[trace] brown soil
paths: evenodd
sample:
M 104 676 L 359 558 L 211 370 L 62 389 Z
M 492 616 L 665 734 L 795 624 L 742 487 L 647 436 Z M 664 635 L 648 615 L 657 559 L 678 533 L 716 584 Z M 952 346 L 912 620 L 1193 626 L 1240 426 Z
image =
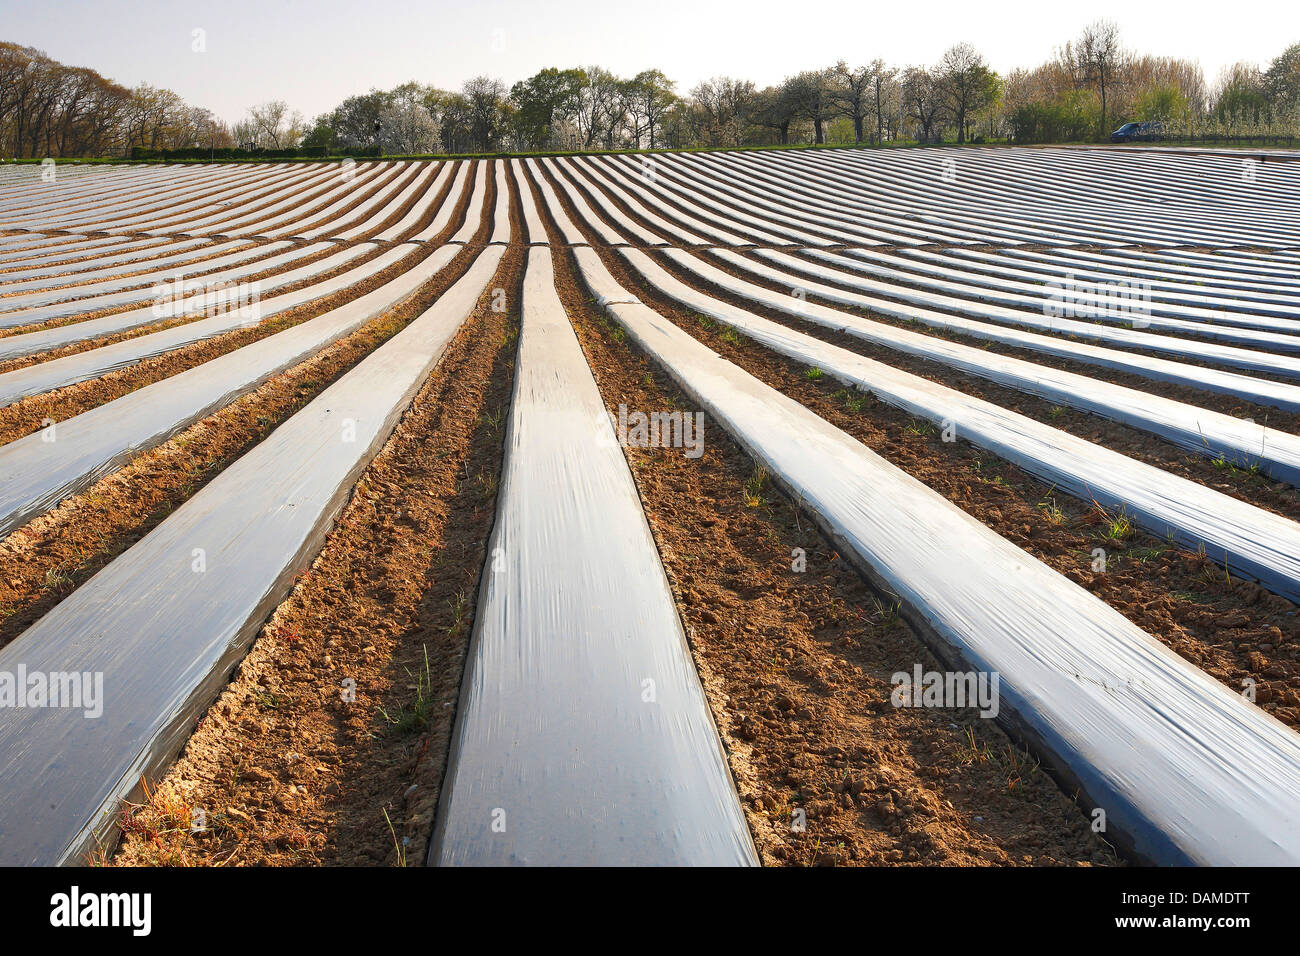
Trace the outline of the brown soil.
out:
M 91 309 L 43 321 L 0 329 L 0 337 L 4 338 L 71 324 L 86 320 L 132 310 L 148 304 L 150 300 L 146 299 L 138 302 L 97 309 Z M 257 256 L 230 268 L 236 268 L 255 264 L 260 261 L 288 251 L 287 249 L 270 249 L 271 243 L 263 241 L 251 243 L 262 247 Z M 204 278 L 211 273 L 209 257 L 186 264 L 188 278 Z M 324 256 L 315 256 L 300 262 L 259 273 L 256 277 L 268 276 L 294 268 Z M 326 250 L 324 255 L 332 255 L 336 250 Z M 142 283 L 137 288 L 144 287 L 150 283 Z M 251 277 L 244 281 L 254 281 Z
M 114 864 L 422 864 L 445 765 L 499 474 L 504 421 L 496 415 L 509 401 L 515 322 L 482 307 L 459 334 L 389 442 L 367 470 L 319 556 L 272 618 L 158 790 L 163 796 L 133 815 Z M 206 812 L 208 831 L 164 835 L 167 808 L 172 800 Z M 517 300 L 520 253 L 514 252 L 497 277 Z M 354 703 L 339 693 L 345 679 L 356 681 Z
M 1199 396 L 1192 404 L 1204 404 L 1207 396 L 1245 407 L 1257 407 L 1262 415 L 1270 411 L 1266 406 L 1256 406 L 1248 401 L 1230 396 L 1220 396 L 1187 386 L 1154 381 L 1148 378 L 1085 363 L 1060 360 L 1063 368 L 1077 369 L 1089 377 L 1124 383 L 1129 380 L 1145 384 L 1133 386 L 1148 390 L 1159 388 L 1160 393 L 1175 397 L 1175 389 Z M 1139 347 L 1119 346 L 1103 341 L 1083 338 L 1075 334 L 1056 335 L 1064 340 L 1115 349 L 1131 355 L 1149 357 L 1167 361 L 1173 360 L 1183 365 L 1235 372 L 1262 380 L 1294 384 L 1294 379 L 1258 370 L 1242 370 L 1217 362 L 1203 360 L 1194 355 L 1173 355 Z M 961 341 L 1004 354 L 1015 355 L 1031 361 L 1040 361 L 1041 353 L 990 341 L 956 331 L 938 329 L 919 323 L 913 325 L 892 317 L 879 315 L 867 309 L 825 301 L 828 306 L 868 316 L 876 320 Z M 1151 335 L 1174 339 L 1194 340 L 1200 337 L 1185 333 L 1146 328 L 1139 331 Z M 963 318 L 972 318 L 957 307 L 934 305 L 928 307 L 933 311 Z M 986 319 L 978 319 L 995 328 L 1015 329 L 1047 335 L 1038 329 L 1021 328 L 1010 323 L 1001 323 Z M 818 279 L 820 283 L 852 292 L 862 292 L 835 281 Z M 879 293 L 880 298 L 892 301 L 906 309 L 910 304 L 886 293 Z M 930 291 L 906 282 L 890 279 L 889 282 L 901 288 L 914 288 L 920 291 Z M 1240 344 L 1207 337 L 1206 342 L 1249 348 Z M 1081 319 L 1095 326 L 1114 328 L 1115 324 L 1099 320 L 1093 321 Z M 1271 414 L 1295 419 L 1294 414 L 1272 409 Z M 874 251 L 892 251 L 886 246 Z M 812 259 L 820 265 L 828 264 Z
M 932 361 L 896 351 L 760 305 L 701 280 L 660 256 L 659 264 L 686 284 L 718 299 L 787 326 L 812 337 L 1024 415 L 1140 461 L 1292 520 L 1300 520 L 1300 490 L 1251 470 L 1250 462 L 1211 457 L 1176 446 L 1149 432 L 1044 400 Z M 1273 428 L 1296 430 L 1296 416 L 1275 410 L 1270 412 L 1233 398 L 1175 386 L 1165 389 L 1148 380 L 1143 390 L 1182 401 L 1193 392 L 1200 406 L 1236 417 L 1247 417 L 1254 410 Z M 1040 355 L 1032 358 L 1038 364 L 1054 368 L 1069 368 L 1071 364 Z M 753 280 L 722 261 L 712 262 L 722 270 L 747 281 Z M 769 283 L 759 281 L 757 286 L 785 292 Z
M 971 711 L 893 708 L 890 675 L 919 663 L 926 669 L 942 669 L 898 615 L 889 597 L 874 593 L 788 500 L 766 487 L 760 507 L 747 505 L 744 494 L 755 465 L 712 420 L 705 420 L 705 454 L 693 462 L 672 449 L 625 449 L 663 559 L 762 859 L 768 865 L 917 863 L 946 865 L 1115 863 L 1116 858 L 1050 778 L 994 724 Z M 609 408 L 621 402 L 642 411 L 693 407 L 669 380 L 595 312 L 566 261 L 559 261 L 557 284 Z M 791 571 L 795 548 L 806 551 L 807 571 Z M 791 829 L 796 808 L 806 814 L 806 833 Z
M 0 374 L 159 331 L 205 318 L 208 314 L 195 314 L 166 320 L 158 320 L 123 331 L 107 334 L 36 353 L 0 361 Z M 151 303 L 147 300 L 116 307 L 62 317 L 43 323 L 6 330 L 15 335 L 74 325 L 88 320 L 138 309 Z M 275 289 L 270 295 L 278 296 L 327 281 L 345 272 L 358 268 L 383 252 L 377 248 L 371 251 L 362 253 L 342 266 L 316 276 Z M 252 284 L 287 271 L 296 270 L 334 255 L 341 250 L 333 248 L 257 273 L 238 281 Z M 194 279 L 205 279 L 207 276 L 193 276 Z
M 253 327 L 236 330 L 179 348 L 90 380 L 24 399 L 0 410 L 0 443 L 6 443 L 40 429 L 44 420 L 62 421 L 104 404 L 147 385 L 170 377 L 314 318 L 363 296 L 402 275 L 437 247 L 413 245 L 411 254 L 368 278 L 326 297 L 309 302 L 268 319 Z M 150 327 L 139 334 L 158 331 L 160 327 Z M 74 346 L 68 352 L 85 350 Z M 182 321 L 168 325 L 186 324 Z
M 391 176 L 387 175 L 387 170 L 381 168 L 375 175 L 356 187 L 350 201 L 331 214 L 329 222 L 335 222 L 345 219 L 355 208 L 380 191 L 393 181 L 405 181 L 410 178 L 411 168 L 404 170 Z M 275 225 L 274 230 L 306 228 L 314 229 L 326 223 L 318 221 L 324 210 L 340 200 L 342 196 L 335 196 L 328 202 L 304 211 L 301 215 Z M 251 225 L 246 223 L 237 228 L 247 228 Z
M 76 496 L 0 541 L 0 646 L 4 645 L 183 503 L 230 462 L 256 444 L 278 424 L 309 401 L 344 372 L 425 309 L 468 268 L 476 253 L 466 250 L 409 300 L 308 360 L 278 376 Z M 8 412 L 15 415 L 44 395 L 0 411 L 0 422 Z M 101 402 L 137 388 L 128 381 Z M 119 373 L 84 386 L 111 385 Z M 74 387 L 56 393 L 56 398 L 78 390 Z
M 145 179 L 124 191 L 90 199 L 77 215 L 94 215 L 96 205 L 108 202 L 118 204 L 140 199 L 153 200 L 158 197 L 157 191 Z M 164 187 L 163 192 L 171 195 L 173 199 L 183 197 L 184 202 L 207 200 L 235 187 L 236 183 L 228 182 L 223 184 L 206 183 L 193 192 L 183 189 L 174 193 L 175 183 Z M 110 225 L 114 221 L 110 218 L 75 226 L 75 232 L 93 233 L 97 231 L 96 227 Z M 153 219 L 168 218 L 167 204 L 152 211 Z M 292 173 L 279 182 L 278 186 L 283 186 L 286 181 L 296 178 Z M 257 181 L 251 177 L 242 181 L 247 186 Z M 142 210 L 128 214 L 132 216 L 142 214 Z M 250 206 L 245 212 L 261 207 Z
M 383 450 L 368 468 L 319 555 L 268 623 L 232 681 L 197 728 L 180 759 L 143 805 L 124 816 L 125 838 L 112 862 L 118 865 L 188 864 L 422 864 L 445 766 L 501 466 L 505 406 L 509 403 L 517 320 L 488 310 L 484 302 L 458 335 Z M 523 246 L 510 247 L 490 288 L 505 288 L 508 302 L 519 302 Z M 191 819 L 194 809 L 204 809 L 209 829 L 194 835 L 174 821 Z M 355 681 L 355 701 L 346 702 L 339 692 L 345 679 Z M 517 200 L 511 207 L 515 228 L 520 220 Z
M 431 835 L 495 502 L 517 324 L 483 307 L 463 327 L 391 438 L 363 476 L 322 550 L 270 621 L 171 769 L 123 819 L 125 838 L 110 861 L 116 865 L 422 864 Z M 1120 861 L 1086 816 L 1025 751 L 973 710 L 906 709 L 889 704 L 893 672 L 943 669 L 899 615 L 892 597 L 874 592 L 793 503 L 779 494 L 713 420 L 707 420 L 705 455 L 694 461 L 671 449 L 626 449 L 762 859 L 768 865 L 1113 865 Z M 1213 564 L 1138 534 L 1108 537 L 1104 516 L 963 442 L 950 443 L 901 412 L 824 382 L 746 339 L 703 324 L 629 280 L 616 254 L 599 250 L 617 277 L 696 338 L 873 448 L 1009 539 L 1090 589 L 1232 688 L 1254 676 L 1261 705 L 1292 725 L 1300 724 L 1300 626 L 1291 603 L 1224 576 Z M 478 248 L 464 252 L 419 298 L 236 402 L 0 542 L 0 646 L 154 526 L 208 480 L 414 316 L 468 266 Z M 538 196 L 557 254 L 555 280 L 606 402 L 647 411 L 691 406 L 688 399 L 589 302 Z M 0 411 L 0 443 L 247 343 L 220 338 Z M 1061 425 L 1063 415 L 1036 400 L 913 360 L 913 370 Z M 515 243 L 493 281 L 518 302 L 524 250 Z M 1070 411 L 1063 424 L 1123 442 L 1127 432 Z M 1280 512 L 1295 506 L 1291 491 L 1246 488 Z M 1104 575 L 1088 570 L 1097 545 L 1111 552 Z M 491 179 L 477 241 L 489 230 L 495 189 Z M 819 331 L 819 336 L 871 355 L 861 342 Z M 202 809 L 208 828 L 190 833 L 194 811 Z M 806 571 L 792 569 L 797 548 L 806 555 Z M 1189 475 L 1205 464 L 1181 454 Z M 339 693 L 355 680 L 354 702 Z
M 0 362 L 0 373 L 24 366 L 36 360 L 44 361 L 159 330 L 194 319 L 186 319 L 168 323 L 161 323 L 72 345 L 34 357 L 28 357 Z M 140 302 L 115 307 L 87 311 L 41 323 L 0 330 L 0 338 L 73 324 L 139 308 Z M 279 295 L 320 283 L 359 266 L 402 241 L 400 236 L 368 253 L 364 253 L 342 267 L 309 279 L 277 289 L 274 294 Z M 335 243 L 320 254 L 259 273 L 244 281 L 252 282 L 305 266 L 317 260 L 331 256 L 343 248 L 368 241 L 361 238 Z M 442 188 L 435 203 L 415 225 L 403 232 L 402 236 L 415 235 L 433 220 L 452 189 L 453 176 Z M 403 207 L 372 231 L 378 231 L 399 220 L 421 198 L 422 194 L 411 198 Z M 453 223 L 464 216 L 469 200 L 469 194 L 459 197 Z M 436 245 L 448 238 L 455 229 L 453 224 L 427 244 Z M 286 239 L 280 240 L 306 245 L 316 241 Z M 202 271 L 205 262 L 199 260 L 191 268 Z M 250 237 L 251 241 L 267 245 L 272 241 Z M 261 258 L 267 258 L 280 253 L 268 249 Z
M 943 442 L 937 428 L 858 392 L 848 393 L 827 377 L 813 383 L 805 375 L 805 369 L 718 324 L 702 324 L 630 275 L 618 257 L 602 249 L 606 264 L 628 289 L 729 360 L 811 409 L 935 490 L 1004 537 L 1088 589 L 1177 652 L 1237 692 L 1248 677 L 1256 681 L 1257 703 L 1285 723 L 1300 727 L 1300 620 L 1294 604 L 1251 583 L 1232 578 L 1206 558 L 1171 547 L 1164 540 L 1130 530 L 1115 538 L 1109 532 L 1110 518 L 1096 507 L 1058 492 L 1012 465 L 963 441 Z M 1107 552 L 1106 571 L 1094 573 L 1092 551 L 1099 546 Z
M 61 265 L 69 267 L 82 266 L 88 269 L 102 257 L 114 255 L 123 252 L 122 247 L 133 241 L 128 239 L 118 243 L 98 247 L 69 250 L 74 254 L 60 258 L 50 254 L 58 250 L 52 248 L 34 249 L 28 257 L 0 264 L 0 284 L 11 281 L 8 275 L 13 272 L 34 268 L 50 268 Z M 140 237 L 154 239 L 153 245 L 131 250 L 141 256 L 160 255 L 159 248 L 168 244 L 168 240 L 163 237 Z M 32 262 L 31 258 L 50 256 L 46 261 Z
M 101 267 L 93 265 L 98 256 L 79 262 L 56 262 L 44 264 L 42 268 L 63 267 L 64 271 L 31 278 L 46 280 L 63 280 L 61 286 L 86 286 L 90 294 L 94 294 L 95 284 L 109 279 L 130 277 L 156 270 L 154 260 L 177 254 L 188 254 L 200 257 L 206 249 L 202 244 L 179 249 L 172 247 L 173 243 L 188 241 L 184 236 L 169 237 L 164 246 L 152 247 L 138 250 L 135 258 L 114 264 L 118 271 L 111 275 L 84 279 L 80 273 L 96 270 Z M 4 304 L 7 297 L 45 290 L 35 289 L 12 289 L 0 284 L 0 305 Z M 29 279 L 6 280 L 0 273 L 0 283 L 9 281 L 25 282 Z M 176 268 L 191 267 L 189 262 L 176 263 Z M 110 248 L 101 255 L 111 255 Z M 148 284 L 142 277 L 140 285 Z M 167 270 L 173 266 L 163 266 Z
M 474 252 L 463 253 L 412 299 L 371 322 L 300 365 L 290 369 L 154 449 L 131 461 L 127 466 L 0 540 L 0 647 L 7 643 L 93 574 L 162 521 L 231 462 L 238 458 L 355 364 L 416 317 L 468 268 Z
M 766 309 L 700 281 L 663 258 L 659 263 L 686 283 L 713 296 L 827 342 L 1020 413 L 1159 468 L 1295 520 L 1300 520 L 1300 491 L 1291 486 L 1251 472 L 1247 462 L 1217 464 L 1207 456 L 1182 449 L 1153 434 L 1041 399 L 935 362 L 908 355 L 796 317 Z M 1160 383 L 1123 373 L 1097 374 L 1103 370 L 1035 353 L 993 347 L 987 350 L 1026 359 L 1047 367 L 1071 371 L 1239 418 L 1254 418 L 1272 428 L 1300 435 L 1300 416 L 1255 405 L 1244 400 L 1183 386 Z M 870 313 L 870 319 L 951 340 L 970 342 L 969 338 L 953 335 L 937 335 L 938 330 L 896 322 Z M 725 262 L 709 257 L 711 264 L 732 275 L 770 290 L 778 287 L 740 272 Z M 867 310 L 843 310 L 862 314 Z M 831 308 L 845 308 L 827 302 Z
M 710 323 L 707 330 L 671 300 L 651 292 L 611 250 L 597 247 L 606 263 L 623 284 L 714 349 L 845 430 L 1006 537 L 1091 590 L 1183 656 L 1237 691 L 1254 679 L 1257 703 L 1286 723 L 1300 727 L 1300 619 L 1292 602 L 1232 576 L 1202 557 L 1170 548 L 1165 541 L 1131 531 L 1118 540 L 1107 536 L 1107 516 L 964 442 L 943 443 L 934 428 L 868 397 L 872 422 L 866 423 L 849 405 L 864 396 L 848 394 L 825 378 L 815 385 L 802 375 L 805 370 L 735 333 L 724 338 L 724 328 Z M 1099 443 L 1289 517 L 1297 517 L 1299 497 L 1293 489 L 1237 469 L 1222 467 L 1123 425 L 1052 406 L 1047 402 L 852 338 L 785 315 L 766 316 L 817 337 L 1063 427 Z M 1270 412 L 1232 398 L 1173 385 L 1157 390 L 1181 401 L 1190 392 L 1206 407 L 1241 416 L 1246 409 L 1266 417 Z M 766 310 L 706 284 L 662 261 L 680 280 L 715 297 L 762 315 Z M 963 476 L 948 458 L 960 452 L 978 473 L 974 483 Z M 1092 572 L 1092 549 L 1101 546 L 1109 553 L 1105 573 Z M 1296 416 L 1272 411 L 1270 425 L 1296 431 Z M 1132 387 L 1152 387 L 1120 373 L 1113 377 Z M 1019 499 L 1014 506 L 998 500 L 1006 491 Z M 983 460 L 987 456 L 997 473 L 988 477 Z

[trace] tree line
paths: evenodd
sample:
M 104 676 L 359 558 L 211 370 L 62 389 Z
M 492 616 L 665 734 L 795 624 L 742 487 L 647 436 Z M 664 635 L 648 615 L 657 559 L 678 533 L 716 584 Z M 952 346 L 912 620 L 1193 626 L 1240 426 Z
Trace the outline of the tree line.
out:
M 90 68 L 65 66 L 35 49 L 0 40 L 0 156 L 9 158 L 122 156 L 133 147 L 152 149 L 178 149 L 197 145 L 234 146 L 229 128 L 209 111 L 189 105 L 175 92 L 144 85 L 129 89 L 104 77 Z
M 349 98 L 306 130 L 303 144 L 330 149 L 377 148 L 390 154 L 728 147 L 803 144 L 879 144 L 891 142 L 1070 142 L 1103 140 L 1124 121 L 1162 122 L 1168 135 L 1184 137 L 1290 135 L 1300 134 L 1300 43 L 1289 47 L 1266 67 L 1241 62 L 1225 70 L 1211 87 L 1195 61 L 1138 54 L 1124 47 L 1116 24 L 1101 20 L 1061 46 L 1040 66 L 999 75 L 971 43 L 954 44 L 934 65 L 897 67 L 878 58 L 854 67 L 843 60 L 825 69 L 796 73 L 777 85 L 760 88 L 748 80 L 725 77 L 710 78 L 681 95 L 673 81 L 656 69 L 623 79 L 601 67 L 546 69 L 510 87 L 489 76 L 475 77 L 454 93 L 414 83 Z
M 392 155 L 800 145 L 1014 141 L 1041 143 L 1103 140 L 1123 121 L 1159 121 L 1171 137 L 1295 136 L 1300 130 L 1300 42 L 1286 49 L 1267 65 L 1235 63 L 1210 85 L 1194 60 L 1138 54 L 1125 46 L 1115 23 L 1100 20 L 1060 46 L 1043 65 L 999 75 L 971 43 L 954 44 L 934 65 L 897 67 L 879 59 L 796 73 L 766 88 L 744 79 L 717 76 L 683 92 L 662 71 L 651 69 L 623 78 L 600 66 L 544 70 L 511 86 L 491 76 L 477 76 L 452 92 L 415 82 L 352 96 L 309 123 L 281 100 L 253 106 L 241 120 L 229 125 L 169 91 L 149 87 L 123 88 L 90 69 L 63 66 L 31 48 L 0 42 L 0 154 L 19 157 L 128 155 L 135 150 L 298 151 L 314 154 L 364 152 Z

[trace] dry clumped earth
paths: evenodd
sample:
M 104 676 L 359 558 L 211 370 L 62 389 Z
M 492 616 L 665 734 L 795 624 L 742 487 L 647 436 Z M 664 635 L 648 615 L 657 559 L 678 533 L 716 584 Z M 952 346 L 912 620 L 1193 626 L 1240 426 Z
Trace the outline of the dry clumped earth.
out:
M 474 593 L 494 510 L 514 329 L 513 319 L 481 307 L 453 343 L 388 444 L 365 473 L 324 549 L 276 613 L 147 806 L 129 814 L 116 864 L 422 864 L 433 821 L 470 629 Z M 207 831 L 192 834 L 187 823 L 197 808 L 203 810 Z
M 320 555 L 276 613 L 169 773 L 123 815 L 124 840 L 105 861 L 121 865 L 421 864 L 432 831 L 493 511 L 514 359 L 515 319 L 481 308 L 459 335 L 387 445 L 365 474 Z M 674 449 L 627 449 L 627 456 L 675 594 L 760 858 L 768 865 L 1115 865 L 1121 861 L 1087 816 L 1034 759 L 972 710 L 899 709 L 889 703 L 892 673 L 942 669 L 902 618 L 892 596 L 874 591 L 711 419 L 703 457 L 691 461 Z M 945 443 L 910 417 L 821 380 L 737 335 L 730 337 L 639 287 L 605 249 L 606 263 L 626 286 L 715 350 L 856 437 L 1000 533 L 1080 583 L 1234 689 L 1244 676 L 1259 679 L 1260 704 L 1293 726 L 1300 722 L 1294 605 L 1222 574 L 1204 559 L 1143 536 L 963 442 Z M 556 254 L 556 283 L 609 409 L 669 410 L 693 405 L 591 302 L 565 254 Z M 524 249 L 512 245 L 494 282 L 518 301 Z M 1284 513 L 1295 506 L 1291 494 L 1241 485 L 1233 493 Z M 1115 556 L 1104 575 L 1089 571 L 1090 549 L 1100 541 Z M 1133 437 L 1106 425 L 1094 437 L 1128 451 Z M 1021 396 L 1016 407 L 1030 415 L 1056 414 Z M 965 378 L 958 386 L 1004 400 L 987 385 Z M 27 614 L 43 606 L 27 582 Z M 797 548 L 806 555 L 806 571 L 791 568 Z M 564 246 L 548 219 L 554 249 Z M 1063 424 L 1085 427 L 1072 412 Z
M 141 805 L 124 814 L 124 840 L 109 862 L 119 865 L 417 864 L 424 861 L 445 764 L 495 494 L 514 351 L 513 319 L 482 310 L 461 333 L 387 446 L 366 473 L 324 549 L 268 625 L 171 770 Z M 754 471 L 753 463 L 710 420 L 705 455 L 693 462 L 676 450 L 628 450 L 631 465 L 675 591 L 761 860 L 768 865 L 921 864 L 1114 864 L 1114 852 L 1036 762 L 974 711 L 897 710 L 888 703 L 893 672 L 939 668 L 885 595 L 875 594 L 799 512 Z M 558 284 L 607 403 L 649 410 L 682 407 L 683 397 L 595 313 L 560 256 Z M 512 249 L 497 280 L 517 283 L 522 254 Z M 807 552 L 807 572 L 790 570 L 794 548 Z M 343 680 L 355 680 L 355 703 L 342 699 Z M 207 829 L 190 832 L 197 810 Z

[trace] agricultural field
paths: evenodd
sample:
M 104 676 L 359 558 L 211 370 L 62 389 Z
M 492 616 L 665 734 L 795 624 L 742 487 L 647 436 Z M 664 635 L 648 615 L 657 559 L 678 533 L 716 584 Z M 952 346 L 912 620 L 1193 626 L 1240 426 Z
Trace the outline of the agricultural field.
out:
M 1223 865 L 1300 864 L 1300 154 L 1104 148 L 676 152 L 481 160 L 0 166 L 0 865 Z

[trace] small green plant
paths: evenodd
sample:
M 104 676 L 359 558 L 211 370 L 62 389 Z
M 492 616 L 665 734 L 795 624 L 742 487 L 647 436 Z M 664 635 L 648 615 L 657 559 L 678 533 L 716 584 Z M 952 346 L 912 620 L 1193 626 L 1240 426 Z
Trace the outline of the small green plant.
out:
M 466 593 L 461 589 L 453 601 L 449 602 L 452 609 L 452 622 L 446 629 L 448 634 L 452 637 L 460 637 L 468 623 L 468 599 Z M 426 652 L 426 665 L 427 663 L 427 650 Z
M 1138 564 L 1144 564 L 1149 561 L 1160 557 L 1165 553 L 1164 549 L 1149 547 L 1134 547 L 1123 553 L 1130 560 Z
M 1036 773 L 1040 768 L 1040 762 L 1026 751 L 1020 750 L 1010 743 L 998 751 L 989 744 L 978 741 L 973 728 L 968 726 L 965 730 L 963 743 L 958 746 L 957 755 L 960 762 L 969 765 L 991 764 L 997 767 L 1006 779 L 1008 791 L 1014 793 L 1023 779 Z
M 832 398 L 837 398 L 842 400 L 845 408 L 850 411 L 855 412 L 859 412 L 865 407 L 868 396 L 855 390 L 845 388 L 833 393 Z
M 259 708 L 265 710 L 274 710 L 279 708 L 281 704 L 279 696 L 271 692 L 260 689 L 254 692 L 253 696 L 256 703 Z
M 1036 508 L 1043 513 L 1050 524 L 1057 526 L 1064 524 L 1067 519 L 1063 511 L 1057 506 L 1054 498 L 1049 497 L 1045 497 L 1037 503 Z
M 1112 539 L 1120 541 L 1126 540 L 1135 534 L 1135 527 L 1123 508 L 1121 508 L 1120 512 L 1109 520 L 1106 526 L 1106 534 Z
M 766 502 L 761 494 L 767 478 L 767 472 L 765 468 L 757 465 L 745 484 L 743 492 L 746 506 L 752 508 L 760 507 Z
M 497 493 L 499 480 L 497 475 L 482 472 L 475 477 L 479 496 L 484 500 L 492 499 Z
M 74 585 L 73 579 L 60 568 L 49 568 L 46 572 L 43 585 L 43 589 L 48 590 L 61 591 L 65 589 L 71 589 Z
M 381 707 L 379 711 L 389 725 L 390 730 L 396 734 L 407 734 L 421 729 L 426 723 L 432 711 L 433 706 L 431 673 L 427 650 L 427 646 L 423 646 L 424 667 L 422 672 L 414 673 L 406 669 L 408 676 L 415 681 L 413 687 L 415 694 L 413 699 L 401 707 L 396 716 L 391 716 Z
M 812 381 L 816 381 L 822 378 L 824 374 L 820 368 L 816 367 L 810 367 L 805 370 L 804 375 L 807 380 Z
M 973 727 L 966 727 L 965 732 L 965 742 L 958 747 L 958 756 L 961 762 L 968 765 L 978 765 L 992 760 L 992 751 L 987 744 L 981 744 L 976 740 Z
M 1211 460 L 1212 465 L 1219 470 L 1233 477 L 1247 476 L 1252 477 L 1258 477 L 1261 473 L 1261 465 L 1258 459 L 1245 465 L 1235 459 L 1231 461 L 1227 460 L 1225 454 L 1221 453 Z
M 901 601 L 884 601 L 877 597 L 873 597 L 873 616 L 880 627 L 891 628 L 897 625 L 901 619 Z
M 480 423 L 488 425 L 493 434 L 499 433 L 504 417 L 504 406 L 498 406 L 494 412 L 484 412 L 480 417 Z
M 733 328 L 726 328 L 721 334 L 721 338 L 728 343 L 735 345 L 739 345 L 741 341 L 740 335 Z

